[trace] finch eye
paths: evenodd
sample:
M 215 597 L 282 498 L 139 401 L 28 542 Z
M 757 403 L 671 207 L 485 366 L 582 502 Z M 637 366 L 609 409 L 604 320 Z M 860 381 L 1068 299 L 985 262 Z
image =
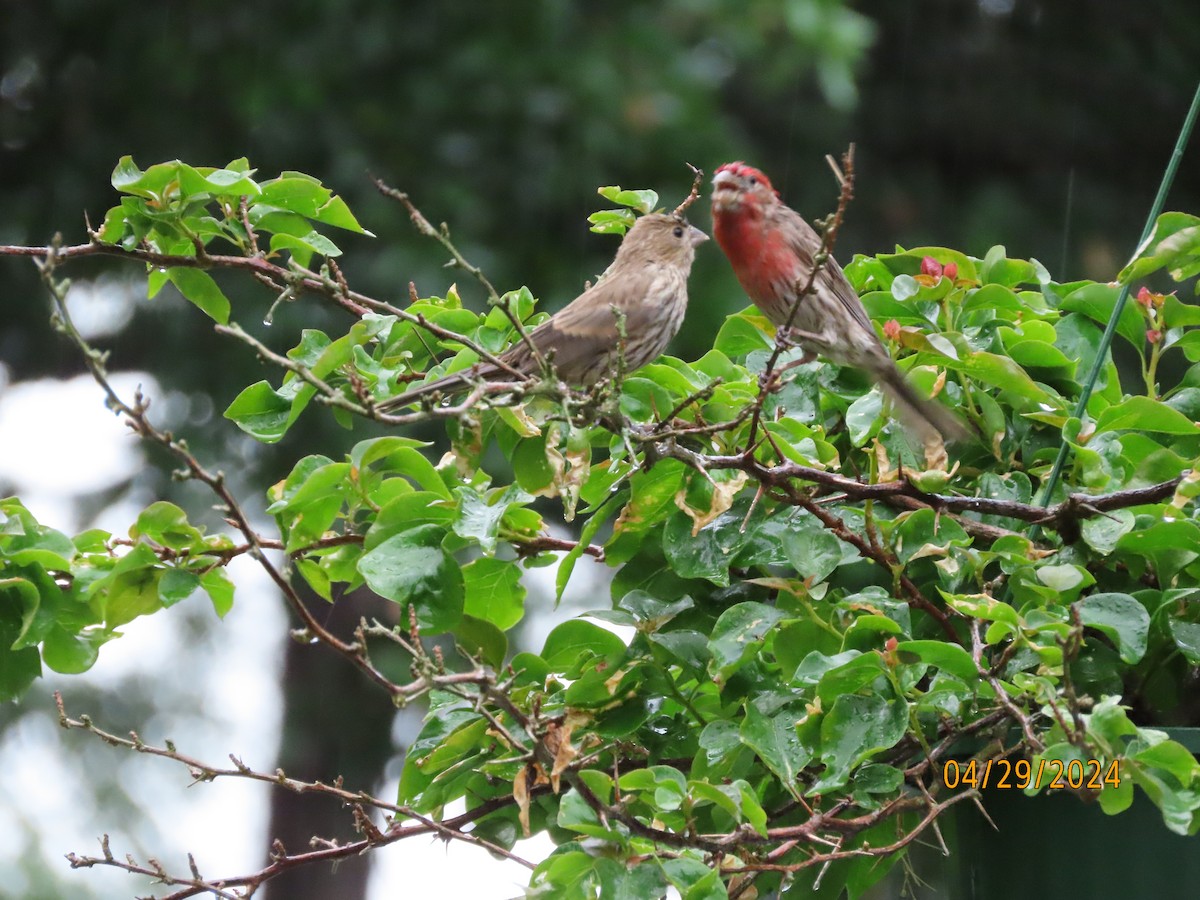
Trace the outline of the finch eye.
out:
M 673 230 L 673 235 L 678 238 L 682 237 L 684 233 L 684 229 L 680 226 L 676 225 Z
M 758 180 L 756 176 L 751 175 L 748 180 L 751 185 L 758 185 Z

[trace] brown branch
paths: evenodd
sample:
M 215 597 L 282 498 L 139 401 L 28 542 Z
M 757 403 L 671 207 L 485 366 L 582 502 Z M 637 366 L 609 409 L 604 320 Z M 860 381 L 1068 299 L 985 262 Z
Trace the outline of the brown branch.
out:
M 946 613 L 925 596 L 914 582 L 901 571 L 897 560 L 885 548 L 872 546 L 870 542 L 848 528 L 840 517 L 815 503 L 809 498 L 797 491 L 792 492 L 795 505 L 805 509 L 820 521 L 828 530 L 845 543 L 855 547 L 864 558 L 872 559 L 883 568 L 894 574 L 910 606 L 922 610 L 937 622 L 949 640 L 959 644 L 962 640 L 953 627 Z
M 480 268 L 468 262 L 449 239 L 445 231 L 445 224 L 440 231 L 434 227 L 415 205 L 407 193 L 390 186 L 378 177 L 370 176 L 373 183 L 381 194 L 400 203 L 408 213 L 419 233 L 437 241 L 451 254 L 453 265 L 466 271 L 483 286 L 491 302 L 496 305 L 501 305 L 500 296 L 495 288 Z
M 689 193 L 681 203 L 672 211 L 671 215 L 675 217 L 683 217 L 689 207 L 699 198 L 703 175 L 703 171 L 689 163 L 685 163 L 695 176 Z
M 209 782 L 221 777 L 246 779 L 274 785 L 296 793 L 329 796 L 352 808 L 364 839 L 346 844 L 332 844 L 316 851 L 292 855 L 277 850 L 270 865 L 253 874 L 209 880 L 203 879 L 193 866 L 192 877 L 170 875 L 153 858 L 142 866 L 129 857 L 124 861 L 115 859 L 109 849 L 107 835 L 102 841 L 104 857 L 66 855 L 73 869 L 109 865 L 136 874 L 148 875 L 165 884 L 183 886 L 184 890 L 168 895 L 176 900 L 211 891 L 221 897 L 237 897 L 224 889 L 234 886 L 255 888 L 285 871 L 316 862 L 326 862 L 346 858 L 414 836 L 431 834 L 478 846 L 531 868 L 535 865 L 502 847 L 461 829 L 515 802 L 511 796 L 494 798 L 465 813 L 440 822 L 404 806 L 382 800 L 364 791 L 348 791 L 338 783 L 307 782 L 287 777 L 281 769 L 271 773 L 255 771 L 231 755 L 234 768 L 216 767 L 181 753 L 168 741 L 164 747 L 147 744 L 134 732 L 125 738 L 97 727 L 87 715 L 74 720 L 67 716 L 61 694 L 56 691 L 54 697 L 62 728 L 85 730 L 109 745 L 178 762 L 186 767 L 195 782 Z M 413 819 L 417 824 L 394 823 L 385 831 L 376 828 L 362 811 L 364 806 L 380 809 L 395 818 Z M 549 789 L 540 785 L 535 791 L 543 792 Z
M 111 547 L 145 545 L 163 562 L 172 562 L 203 557 L 212 557 L 218 560 L 220 565 L 226 565 L 233 559 L 251 552 L 256 548 L 279 551 L 287 550 L 283 540 L 268 538 L 258 535 L 255 544 L 243 543 L 224 548 L 196 549 L 187 547 L 176 549 L 159 545 L 142 538 L 136 541 L 126 538 L 113 538 L 109 543 Z M 517 535 L 509 535 L 500 538 L 512 545 L 518 556 L 525 557 L 548 551 L 571 551 L 579 547 L 580 542 L 543 535 L 526 539 Z M 346 533 L 322 538 L 310 544 L 288 551 L 289 558 L 296 560 L 312 553 L 341 546 L 360 544 L 364 541 L 365 534 Z M 580 551 L 602 563 L 605 557 L 604 549 L 601 545 L 589 544 Z
M 547 536 L 540 536 L 525 540 L 514 540 L 508 539 L 513 545 L 519 556 L 529 556 L 548 551 L 573 551 L 579 546 L 579 542 Z M 604 548 L 598 545 L 590 544 L 583 547 L 581 552 L 592 557 L 602 563 L 605 558 Z
M 526 345 L 539 369 L 546 371 L 547 363 L 539 349 L 533 342 L 527 330 L 508 302 L 503 299 L 480 268 L 468 262 L 450 239 L 447 226 L 443 223 L 440 229 L 435 228 L 414 204 L 408 194 L 390 186 L 377 177 L 372 176 L 372 181 L 381 194 L 397 201 L 403 205 L 419 233 L 437 241 L 452 257 L 451 264 L 466 271 L 482 285 L 487 293 L 490 304 L 500 308 L 516 330 L 521 341 Z
M 999 702 L 1009 714 L 1012 720 L 1020 726 L 1026 745 L 1035 752 L 1039 752 L 1045 747 L 1035 734 L 1028 716 L 1015 705 L 997 676 L 983 661 L 983 647 L 979 620 L 972 618 L 971 627 L 972 656 L 981 678 L 989 684 Z
M 364 646 L 344 642 L 326 628 L 313 616 L 285 575 L 268 559 L 257 533 L 250 524 L 248 516 L 227 486 L 223 473 L 208 471 L 190 451 L 185 443 L 153 425 L 147 416 L 148 403 L 139 391 L 131 406 L 122 399 L 109 382 L 103 355 L 90 346 L 74 326 L 67 308 L 65 286 L 53 277 L 57 259 L 53 253 L 38 265 L 57 310 L 59 328 L 78 347 L 93 378 L 106 394 L 110 408 L 124 416 L 131 429 L 143 439 L 161 446 L 182 463 L 188 476 L 204 484 L 219 498 L 230 523 L 239 531 L 250 548 L 249 553 L 278 588 L 310 634 L 348 659 L 371 679 L 395 696 L 400 695 L 400 688 L 370 663 Z
M 964 800 L 978 798 L 977 790 L 968 790 L 950 797 L 939 803 L 920 802 L 920 798 L 906 798 L 896 801 L 864 819 L 873 818 L 877 823 L 887 817 L 877 814 L 886 810 L 891 810 L 890 815 L 895 815 L 925 805 L 927 813 L 919 823 L 895 842 L 877 847 L 866 846 L 843 851 L 839 850 L 815 855 L 798 863 L 788 864 L 747 861 L 738 868 L 724 870 L 728 874 L 759 872 L 794 872 L 817 865 L 824 865 L 842 859 L 866 857 L 883 857 L 897 852 L 912 842 L 948 808 Z M 912 799 L 918 802 L 904 802 Z
M 1069 523 L 1095 517 L 1113 510 L 1159 502 L 1173 496 L 1182 476 L 1150 486 L 1119 491 L 1102 495 L 1073 494 L 1060 503 L 1048 508 L 1021 502 L 991 498 L 927 493 L 906 480 L 880 483 L 868 483 L 831 471 L 789 462 L 771 466 L 745 454 L 730 455 L 700 454 L 668 440 L 656 447 L 658 457 L 670 457 L 707 470 L 730 469 L 745 471 L 757 480 L 771 487 L 783 487 L 793 479 L 818 484 L 842 493 L 854 500 L 879 500 L 890 503 L 898 498 L 909 498 L 937 511 L 989 515 L 1045 524 L 1053 528 Z
M 468 337 L 440 326 L 419 315 L 352 290 L 345 290 L 333 279 L 294 264 L 289 268 L 254 256 L 208 255 L 201 257 L 162 253 L 142 248 L 127 249 L 95 240 L 91 243 L 65 247 L 0 245 L 0 256 L 29 257 L 42 262 L 53 256 L 57 264 L 67 261 L 91 257 L 114 257 L 137 260 L 155 268 L 181 267 L 203 269 L 217 268 L 246 271 L 276 289 L 280 283 L 288 285 L 290 291 L 306 290 L 327 297 L 357 317 L 372 311 L 402 319 L 420 327 L 441 339 L 460 343 L 503 371 L 522 377 L 494 354 Z

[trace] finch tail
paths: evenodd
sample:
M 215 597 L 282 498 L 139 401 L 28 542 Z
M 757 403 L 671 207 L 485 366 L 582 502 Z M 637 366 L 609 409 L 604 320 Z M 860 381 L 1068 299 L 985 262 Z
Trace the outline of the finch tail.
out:
M 932 432 L 939 433 L 945 442 L 961 441 L 971 437 L 972 433 L 959 417 L 942 405 L 917 393 L 893 363 L 890 371 L 881 375 L 880 383 L 893 402 L 897 419 L 910 433 L 923 439 L 933 436 Z

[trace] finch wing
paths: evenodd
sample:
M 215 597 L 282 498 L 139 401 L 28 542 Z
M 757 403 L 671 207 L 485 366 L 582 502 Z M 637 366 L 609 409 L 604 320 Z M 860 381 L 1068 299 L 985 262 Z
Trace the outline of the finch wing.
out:
M 561 376 L 568 381 L 577 380 L 580 373 L 595 365 L 597 355 L 615 347 L 618 339 L 616 320 L 612 307 L 625 308 L 626 304 L 621 303 L 620 278 L 612 272 L 530 333 L 530 339 L 544 357 L 553 352 L 553 361 Z M 503 355 L 504 361 L 530 374 L 537 369 L 526 342 L 520 340 Z
M 856 321 L 874 335 L 874 328 L 860 300 L 835 259 L 831 255 L 816 278 L 815 288 L 824 288 L 837 299 Z M 796 227 L 789 230 L 795 235 L 790 242 L 791 249 L 796 255 L 805 274 L 805 281 L 814 264 L 813 258 L 821 245 L 821 239 L 815 230 L 796 211 L 786 208 Z

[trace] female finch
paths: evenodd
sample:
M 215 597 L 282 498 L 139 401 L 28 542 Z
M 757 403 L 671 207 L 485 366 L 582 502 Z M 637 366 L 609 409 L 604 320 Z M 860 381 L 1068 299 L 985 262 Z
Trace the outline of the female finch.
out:
M 829 257 L 814 279 L 811 294 L 799 297 L 809 278 L 823 241 L 801 216 L 782 202 L 766 176 L 760 171 L 739 161 L 720 166 L 714 175 L 712 206 L 715 238 L 731 263 L 741 286 L 760 311 L 779 328 L 790 322 L 791 335 L 805 351 L 805 361 L 811 361 L 819 354 L 836 363 L 866 370 L 886 391 L 904 414 L 903 421 L 926 439 L 935 430 L 947 439 L 958 439 L 968 434 L 960 421 L 940 404 L 918 395 L 901 374 L 876 333 L 858 297 L 835 260 Z
M 597 283 L 528 334 L 529 341 L 520 340 L 498 357 L 501 361 L 524 377 L 540 372 L 540 363 L 528 344 L 535 346 L 539 356 L 552 362 L 560 378 L 574 385 L 588 386 L 615 372 L 622 354 L 627 371 L 642 367 L 659 356 L 680 328 L 687 306 L 687 283 L 697 246 L 709 237 L 677 215 L 649 214 L 640 217 L 625 235 L 614 260 Z M 386 409 L 406 405 L 436 391 L 461 391 L 477 380 L 513 381 L 512 373 L 493 364 L 484 362 L 413 389 L 376 407 Z

